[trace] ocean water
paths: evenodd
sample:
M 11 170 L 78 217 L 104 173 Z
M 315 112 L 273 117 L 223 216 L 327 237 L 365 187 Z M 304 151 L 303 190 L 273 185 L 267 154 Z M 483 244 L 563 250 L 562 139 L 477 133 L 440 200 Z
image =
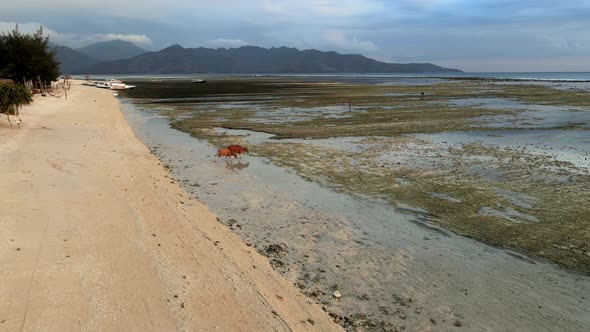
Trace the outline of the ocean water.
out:
M 494 79 L 520 80 L 537 81 L 567 81 L 590 82 L 590 72 L 474 72 L 452 73 L 447 73 L 307 73 L 303 74 L 281 73 L 265 74 L 264 77 L 284 77 L 327 78 L 331 77 L 352 78 L 471 78 Z M 255 77 L 256 73 L 250 74 L 222 74 L 200 73 L 195 73 L 191 74 L 165 74 L 123 75 L 90 75 L 92 79 L 124 78 L 135 79 L 188 79 L 196 77 L 209 78 L 236 77 Z M 77 79 L 85 79 L 85 76 L 73 76 Z

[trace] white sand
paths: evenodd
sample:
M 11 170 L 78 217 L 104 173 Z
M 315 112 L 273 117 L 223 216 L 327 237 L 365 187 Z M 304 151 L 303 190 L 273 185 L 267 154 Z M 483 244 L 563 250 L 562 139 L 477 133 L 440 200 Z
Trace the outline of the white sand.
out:
M 68 99 L 36 96 L 35 102 L 22 111 L 22 129 L 10 128 L 4 116 L 0 120 L 0 331 L 32 330 L 55 331 L 85 330 L 152 331 L 185 330 L 189 331 L 284 330 L 341 330 L 326 314 L 272 269 L 267 260 L 219 223 L 203 204 L 190 199 L 179 185 L 171 182 L 166 171 L 135 136 L 119 111 L 119 104 L 110 91 L 74 84 L 68 94 Z

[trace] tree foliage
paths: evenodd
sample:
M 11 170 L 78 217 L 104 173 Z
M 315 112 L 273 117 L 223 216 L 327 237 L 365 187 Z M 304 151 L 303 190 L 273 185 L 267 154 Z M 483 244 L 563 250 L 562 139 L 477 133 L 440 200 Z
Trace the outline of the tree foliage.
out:
M 36 80 L 38 77 L 46 84 L 57 79 L 59 75 L 59 64 L 55 57 L 54 51 L 51 51 L 48 46 L 48 37 L 43 37 L 43 30 L 41 26 L 34 34 L 22 34 L 17 27 L 7 34 L 3 33 L 0 37 L 0 78 L 9 78 L 21 83 L 25 79 L 32 79 Z
M 17 114 L 19 108 L 32 102 L 32 96 L 29 90 L 25 87 L 21 85 L 9 84 L 4 84 L 0 83 L 0 113 Z

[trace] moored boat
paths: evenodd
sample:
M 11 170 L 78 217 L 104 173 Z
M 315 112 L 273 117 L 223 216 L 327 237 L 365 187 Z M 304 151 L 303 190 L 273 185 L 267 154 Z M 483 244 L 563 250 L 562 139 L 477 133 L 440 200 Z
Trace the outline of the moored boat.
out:
M 115 90 L 119 90 L 132 89 L 136 87 L 132 85 L 128 85 L 123 83 L 113 83 L 110 85 L 110 89 Z

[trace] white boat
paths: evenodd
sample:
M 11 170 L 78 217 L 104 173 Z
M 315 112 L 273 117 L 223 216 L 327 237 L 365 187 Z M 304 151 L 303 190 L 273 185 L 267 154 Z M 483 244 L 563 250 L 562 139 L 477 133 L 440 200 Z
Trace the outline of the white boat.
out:
M 110 89 L 113 90 L 122 90 L 131 89 L 135 88 L 135 86 L 129 85 L 127 85 L 123 83 L 113 83 L 110 85 Z
M 206 83 L 207 81 L 200 79 L 196 79 L 192 80 L 192 83 Z
M 96 84 L 96 87 L 101 88 L 109 89 L 111 87 L 109 83 L 107 82 L 100 82 Z

